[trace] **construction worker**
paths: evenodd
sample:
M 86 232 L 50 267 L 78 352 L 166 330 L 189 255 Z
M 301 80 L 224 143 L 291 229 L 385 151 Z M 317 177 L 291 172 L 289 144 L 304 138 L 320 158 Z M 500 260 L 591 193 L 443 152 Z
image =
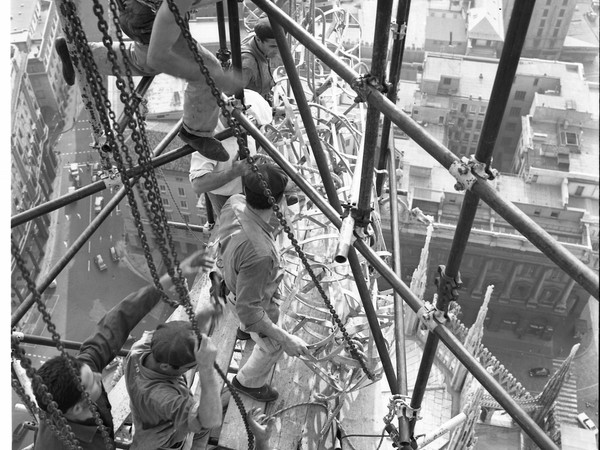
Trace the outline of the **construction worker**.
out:
M 210 87 L 207 83 L 166 1 L 160 0 L 123 0 L 119 18 L 122 31 L 134 41 L 126 45 L 129 67 L 134 76 L 152 76 L 165 73 L 188 81 L 184 95 L 184 105 L 183 126 L 179 135 L 181 139 L 205 157 L 218 161 L 227 161 L 228 154 L 219 141 L 212 137 L 218 120 L 219 109 Z M 240 87 L 241 82 L 238 75 L 231 71 L 224 72 L 217 58 L 201 45 L 194 41 L 195 45 L 216 85 L 226 93 L 232 93 Z M 60 37 L 54 45 L 63 65 L 63 75 L 67 84 L 74 85 L 75 73 L 65 39 Z M 103 43 L 89 43 L 99 73 L 105 75 L 113 75 L 112 63 L 108 59 L 108 51 Z M 198 7 L 216 3 L 216 0 L 173 0 L 186 25 L 191 10 Z M 118 41 L 112 45 L 120 66 L 125 67 Z

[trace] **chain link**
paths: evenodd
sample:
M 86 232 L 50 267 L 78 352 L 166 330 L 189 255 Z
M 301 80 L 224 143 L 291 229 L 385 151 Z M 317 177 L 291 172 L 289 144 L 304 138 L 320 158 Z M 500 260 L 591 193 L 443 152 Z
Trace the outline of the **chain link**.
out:
M 99 428 L 107 449 L 112 450 L 114 445 L 107 428 L 104 425 L 96 406 L 82 384 L 80 375 L 75 368 L 70 360 L 50 315 L 37 290 L 34 282 L 19 252 L 18 247 L 11 235 L 11 245 L 12 255 L 26 283 L 32 294 L 37 307 L 55 344 L 61 355 L 65 360 L 66 365 L 76 382 L 77 388 L 81 393 L 94 418 L 95 423 Z

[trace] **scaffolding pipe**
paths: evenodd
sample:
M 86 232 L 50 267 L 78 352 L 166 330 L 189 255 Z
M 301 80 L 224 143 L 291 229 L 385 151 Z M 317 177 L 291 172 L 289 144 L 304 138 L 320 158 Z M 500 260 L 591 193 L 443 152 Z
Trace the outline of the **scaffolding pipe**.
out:
M 389 79 L 390 86 L 386 97 L 394 104 L 396 104 L 397 98 L 398 86 L 406 39 L 407 25 L 409 15 L 411 0 L 399 0 L 397 6 L 396 25 L 396 29 L 393 33 L 392 55 L 391 57 Z M 379 160 L 377 166 L 380 171 L 385 168 L 389 152 L 389 142 L 393 139 L 393 135 L 390 135 L 391 123 L 389 117 L 384 117 L 382 129 Z M 376 191 L 378 196 L 382 195 L 382 190 L 385 177 L 383 173 L 379 173 L 376 179 Z M 391 177 L 392 173 L 387 175 Z
M 281 26 L 276 22 L 270 20 L 284 66 L 304 125 L 323 184 L 329 203 L 340 216 L 342 212 L 341 204 L 332 178 L 329 164 L 321 143 L 302 85 L 293 57 Z M 371 319 L 369 322 L 377 349 L 392 393 L 397 393 L 397 385 L 393 368 L 378 321 Z M 374 312 L 369 289 L 364 278 L 359 260 L 354 249 L 350 248 L 348 254 L 349 262 L 361 300 L 366 310 Z M 248 122 L 240 119 L 242 124 L 247 128 Z
M 203 226 L 187 223 L 168 221 L 167 220 L 167 224 L 172 227 L 178 229 L 188 230 L 203 233 L 206 231 L 204 226 Z
M 356 208 L 352 210 L 352 215 L 358 226 L 366 227 L 370 220 L 371 214 L 371 199 L 375 161 L 378 155 L 377 146 L 379 135 L 379 128 L 380 110 L 369 103 L 365 123 L 363 156 L 361 172 L 361 181 Z M 387 0 L 378 0 L 377 7 L 373 43 L 373 50 L 370 75 L 378 85 L 385 86 L 385 72 L 389 39 L 389 31 L 392 9 L 392 2 Z
M 535 0 L 523 0 L 515 4 L 507 32 L 505 42 L 491 94 L 489 104 L 475 158 L 480 162 L 489 162 L 500 127 L 503 114 L 512 87 L 512 83 L 518 67 L 520 55 L 526 36 Z M 468 241 L 478 207 L 479 199 L 477 194 L 467 189 L 455 231 L 446 266 L 443 271 L 444 278 L 455 279 L 459 276 L 459 269 Z M 439 342 L 439 338 L 434 333 L 429 333 L 423 350 L 423 354 L 411 401 L 411 407 L 417 409 L 421 407 L 430 373 Z M 445 313 L 448 309 L 449 297 L 445 295 L 437 295 L 436 309 Z M 416 422 L 414 419 L 411 423 L 411 429 L 414 430 Z
M 599 284 L 598 275 L 575 257 L 525 214 L 509 202 L 503 200 L 497 192 L 487 183 L 480 179 L 471 187 L 484 201 L 551 260 L 556 264 L 595 298 L 599 298 Z M 452 164 L 460 163 L 459 159 L 444 146 L 437 141 L 410 117 L 398 108 L 374 88 L 367 86 L 367 101 L 375 106 L 395 124 L 399 127 L 412 139 L 430 154 L 443 166 L 448 170 Z M 254 3 L 266 12 L 302 44 L 314 53 L 327 65 L 344 79 L 347 83 L 354 84 L 359 75 L 336 58 L 336 56 L 326 48 L 322 46 L 288 16 L 267 0 L 255 0 Z
M 554 450 L 559 450 L 550 439 L 533 420 L 486 370 L 481 364 L 445 326 L 433 319 L 432 327 L 433 331 L 467 369 L 498 402 L 532 439 L 538 445 L 543 449 Z M 234 110 L 232 114 L 285 172 L 290 178 L 310 199 L 339 230 L 342 220 L 333 208 L 302 176 L 278 151 L 270 141 L 244 116 L 238 111 Z M 356 248 L 382 277 L 388 281 L 394 291 L 399 293 L 404 300 L 413 311 L 418 312 L 425 304 L 413 293 L 377 254 L 374 250 L 359 238 L 355 242 Z M 371 310 L 364 309 L 371 326 L 371 319 L 378 323 L 371 304 Z M 349 256 L 357 256 L 355 252 L 351 252 Z M 258 3 L 263 4 L 263 0 L 254 0 Z M 397 383 L 392 388 L 396 389 Z
M 60 208 L 80 199 L 87 197 L 103 190 L 108 187 L 104 179 L 102 179 L 55 199 L 49 201 L 11 217 L 11 229 L 19 225 Z M 157 168 L 194 152 L 194 149 L 186 145 L 156 157 L 151 160 L 151 164 L 153 168 Z M 132 178 L 140 175 L 144 168 L 138 165 L 126 171 L 127 177 Z M 222 140 L 230 135 L 229 128 L 218 133 L 214 137 L 218 140 Z M 182 119 L 175 126 L 176 130 L 173 134 L 174 138 L 181 125 Z
M 406 363 L 404 314 L 404 303 L 399 295 L 395 291 L 394 296 L 394 325 L 396 370 L 398 385 L 397 390 L 400 395 L 407 396 L 408 390 Z M 395 177 L 396 167 L 394 145 L 392 144 L 392 151 L 387 153 L 389 158 L 388 166 L 390 171 L 389 184 L 390 217 L 391 223 L 396 224 L 400 223 L 398 209 L 396 175 Z M 392 244 L 393 268 L 398 277 L 401 277 L 401 259 L 400 234 L 398 226 L 391 226 Z M 411 435 L 410 430 L 410 426 L 408 418 L 404 416 L 399 416 L 399 431 L 401 450 L 409 449 Z M 389 133 L 394 133 L 390 128 Z
M 92 235 L 96 230 L 109 215 L 116 206 L 126 195 L 126 190 L 123 185 L 116 194 L 98 214 L 75 241 L 67 251 L 42 279 L 36 290 L 40 293 L 44 292 L 51 282 L 55 279 Z M 11 316 L 11 327 L 15 327 L 35 302 L 33 293 L 30 293 Z M 182 123 L 181 118 L 174 127 L 159 143 L 155 148 L 153 152 L 153 156 L 159 156 L 167 147 L 177 134 Z
M 13 332 L 13 336 L 17 335 L 18 340 L 26 344 L 39 345 L 50 347 L 56 347 L 56 342 L 51 338 L 27 334 L 19 332 Z M 64 348 L 79 351 L 83 342 L 81 342 L 61 339 L 61 342 Z M 115 356 L 127 357 L 130 348 L 123 348 L 117 352 Z
M 238 6 L 238 0 L 227 0 L 227 1 L 229 31 L 231 50 L 231 60 L 233 69 L 241 74 L 242 68 L 241 49 L 240 24 Z M 243 89 L 241 86 L 235 93 L 235 97 L 238 99 L 243 99 L 244 97 Z

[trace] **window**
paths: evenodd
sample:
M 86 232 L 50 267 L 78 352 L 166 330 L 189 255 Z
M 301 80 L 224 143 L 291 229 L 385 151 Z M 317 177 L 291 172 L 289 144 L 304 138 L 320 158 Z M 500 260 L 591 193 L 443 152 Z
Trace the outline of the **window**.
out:
M 558 37 L 558 34 L 560 30 L 557 28 L 558 29 L 554 29 L 553 32 L 552 37 Z
M 184 214 L 182 213 L 181 215 L 184 222 L 184 223 L 188 224 L 190 221 L 190 215 L 188 214 Z
M 456 102 L 452 102 L 451 107 L 452 110 L 455 111 L 458 109 L 458 104 Z
M 509 115 L 513 117 L 517 117 L 521 115 L 521 108 L 519 107 L 512 107 L 510 110 L 510 111 Z
M 577 146 L 579 145 L 579 141 L 577 133 L 571 132 L 561 132 L 560 135 L 560 139 L 562 144 L 565 145 Z
M 166 212 L 165 215 L 168 221 L 172 221 L 172 217 L 171 213 Z
M 540 22 L 540 26 L 539 24 L 540 28 L 541 28 L 545 27 L 546 23 L 546 20 L 542 19 Z
M 555 27 L 559 28 L 561 26 L 562 22 L 563 21 L 559 19 L 558 21 L 557 19 L 557 23 L 556 21 Z
M 444 117 L 445 116 L 439 116 L 438 119 L 438 123 L 439 125 L 443 125 L 445 120 Z
M 549 10 L 548 9 L 544 9 L 542 15 L 542 17 L 547 17 L 549 12 Z
M 576 189 L 575 193 L 573 194 L 576 196 L 581 196 L 583 192 L 584 188 L 583 186 L 578 186 Z
M 569 1 L 570 0 L 563 0 L 563 6 L 567 6 Z
M 541 210 L 537 209 L 533 211 L 534 216 L 535 216 L 539 217 L 541 214 Z
M 180 187 L 178 189 L 178 194 L 181 196 L 185 196 L 185 192 L 184 188 Z
M 471 128 L 473 127 L 473 123 L 474 123 L 473 119 L 468 119 L 466 124 L 467 128 Z
M 558 17 L 564 17 L 565 11 L 566 10 L 562 9 L 559 12 Z
M 463 140 L 467 141 L 469 140 L 471 136 L 470 133 L 464 133 L 463 138 Z
M 460 111 L 464 113 L 465 112 L 467 112 L 467 104 L 461 104 L 461 108 Z
M 526 95 L 526 91 L 518 91 L 518 89 L 515 93 L 514 99 L 517 100 L 522 101 L 525 99 Z
M 487 107 L 485 106 L 480 106 L 479 110 L 479 114 L 485 114 L 485 113 L 487 109 Z
M 539 82 L 539 78 L 535 78 L 533 84 L 533 86 L 537 86 Z
M 166 186 L 164 185 L 159 185 L 159 187 L 161 192 L 166 192 Z
M 182 208 L 186 208 L 187 210 L 188 206 L 187 201 L 183 200 L 181 200 L 180 203 Z
M 557 211 L 553 211 L 550 216 L 552 217 L 550 218 L 558 218 L 559 216 L 559 212 Z
M 161 197 L 163 205 L 169 205 L 169 200 L 167 198 Z
M 177 182 L 184 182 L 184 179 L 180 177 L 177 177 L 175 178 Z
M 450 85 L 452 80 L 450 79 L 452 78 L 448 78 L 444 77 L 442 79 L 444 85 Z
M 482 120 L 477 120 L 476 125 L 476 129 L 479 130 L 482 128 L 483 122 Z
M 473 141 L 477 143 L 479 141 L 480 135 L 481 134 L 476 133 L 474 134 L 473 135 Z
M 460 154 L 462 155 L 466 155 L 467 150 L 467 146 L 463 145 L 464 146 L 461 146 Z
M 552 2 L 552 0 L 546 0 L 546 6 L 550 6 Z
M 543 33 L 543 28 L 539 28 L 541 29 L 538 29 L 536 36 L 537 37 L 541 37 Z
M 420 112 L 416 109 L 413 110 L 413 115 L 418 115 L 419 113 Z

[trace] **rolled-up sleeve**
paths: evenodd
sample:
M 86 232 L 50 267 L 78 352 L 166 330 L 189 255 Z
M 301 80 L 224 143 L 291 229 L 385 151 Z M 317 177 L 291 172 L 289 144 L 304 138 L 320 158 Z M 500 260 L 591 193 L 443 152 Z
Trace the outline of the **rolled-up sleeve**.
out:
M 189 178 L 190 182 L 199 177 L 207 173 L 210 173 L 214 171 L 216 165 L 215 161 L 207 159 L 201 156 L 197 152 L 193 152 L 190 164 Z

